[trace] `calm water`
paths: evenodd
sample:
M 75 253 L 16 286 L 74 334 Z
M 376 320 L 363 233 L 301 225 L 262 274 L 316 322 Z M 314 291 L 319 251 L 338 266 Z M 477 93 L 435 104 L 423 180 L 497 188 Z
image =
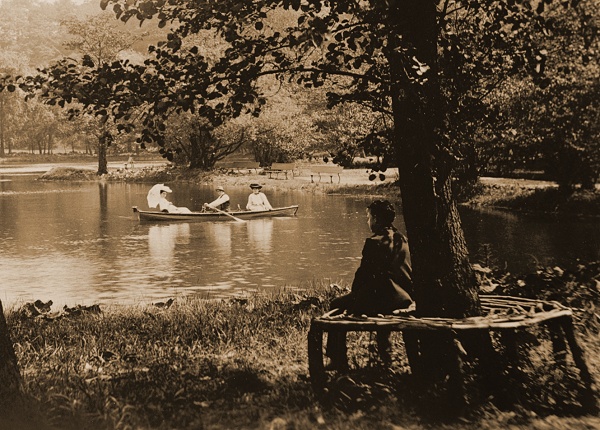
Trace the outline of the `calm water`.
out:
M 36 299 L 53 300 L 56 306 L 80 304 L 132 303 L 151 302 L 181 295 L 198 293 L 217 298 L 250 292 L 255 290 L 306 285 L 313 280 L 350 281 L 359 262 L 364 239 L 369 234 L 364 212 L 368 199 L 269 190 L 268 186 L 263 189 L 274 206 L 300 204 L 297 217 L 252 220 L 246 223 L 220 222 L 140 224 L 130 208 L 135 205 L 146 208 L 146 193 L 152 184 L 86 183 L 37 182 L 34 175 L 18 175 L 0 170 L 0 265 L 2 276 L 0 299 L 8 305 Z M 531 270 L 535 263 L 561 264 L 576 259 L 600 259 L 600 231 L 597 220 L 578 220 L 564 221 L 518 216 L 503 212 L 462 210 L 463 221 L 469 247 L 475 258 L 488 257 L 514 271 Z M 195 209 L 214 198 L 212 186 L 172 185 L 174 192 L 170 197 L 175 204 Z M 227 189 L 234 205 L 244 206 L 250 190 L 241 187 Z M 403 231 L 404 227 L 401 219 L 396 224 Z

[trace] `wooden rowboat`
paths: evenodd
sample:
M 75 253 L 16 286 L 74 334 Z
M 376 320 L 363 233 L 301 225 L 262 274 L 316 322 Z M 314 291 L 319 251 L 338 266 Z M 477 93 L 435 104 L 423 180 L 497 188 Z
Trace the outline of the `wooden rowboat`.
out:
M 133 206 L 133 212 L 138 215 L 140 221 L 231 221 L 232 218 L 223 213 L 213 212 L 172 213 L 153 211 L 140 210 L 137 206 Z M 245 220 L 256 218 L 272 217 L 279 216 L 295 216 L 298 210 L 298 205 L 293 205 L 285 207 L 275 208 L 269 211 L 233 211 L 228 213 L 238 218 Z

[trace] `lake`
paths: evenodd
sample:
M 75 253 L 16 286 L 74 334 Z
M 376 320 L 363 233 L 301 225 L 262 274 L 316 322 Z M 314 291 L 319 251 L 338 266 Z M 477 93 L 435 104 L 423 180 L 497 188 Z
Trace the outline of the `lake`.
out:
M 220 298 L 285 287 L 302 287 L 314 282 L 350 282 L 359 263 L 364 240 L 369 234 L 364 209 L 371 199 L 362 197 L 332 196 L 302 192 L 263 189 L 273 206 L 300 205 L 297 216 L 254 220 L 243 223 L 225 221 L 219 222 L 140 223 L 133 213 L 132 206 L 147 208 L 146 195 L 152 184 L 39 182 L 34 175 L 0 169 L 0 265 L 2 272 L 0 298 L 7 306 L 37 299 L 54 301 L 55 306 L 82 304 L 134 304 L 158 301 L 189 294 L 198 294 L 208 298 Z M 473 261 L 489 261 L 515 272 L 532 271 L 537 263 L 564 265 L 579 259 L 600 260 L 600 229 L 596 219 L 563 219 L 517 215 L 507 212 L 461 208 L 464 230 Z M 215 197 L 213 187 L 170 183 L 173 193 L 168 197 L 177 205 L 197 209 Z M 227 188 L 234 207 L 245 206 L 250 189 L 245 187 Z M 405 231 L 401 216 L 395 223 L 400 230 Z

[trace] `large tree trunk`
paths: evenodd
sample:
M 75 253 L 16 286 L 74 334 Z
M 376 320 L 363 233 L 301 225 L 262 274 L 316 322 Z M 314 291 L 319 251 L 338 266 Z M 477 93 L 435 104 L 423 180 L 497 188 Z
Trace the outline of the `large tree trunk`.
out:
M 478 315 L 480 311 L 475 277 L 472 270 L 457 208 L 451 189 L 451 170 L 440 148 L 443 123 L 440 103 L 440 91 L 436 74 L 437 38 L 436 10 L 434 1 L 413 0 L 399 0 L 398 29 L 404 38 L 413 44 L 418 60 L 432 67 L 427 81 L 421 85 L 408 82 L 397 55 L 390 54 L 390 65 L 393 78 L 393 105 L 395 125 L 395 148 L 400 170 L 400 182 L 403 212 L 408 234 L 414 272 L 415 294 L 418 312 L 421 316 L 460 317 Z
M 14 350 L 13 344 L 10 338 L 9 333 L 2 306 L 2 302 L 0 300 L 0 414 L 5 414 L 7 410 L 18 398 L 20 391 L 21 380 L 16 356 Z
M 398 33 L 413 46 L 415 58 L 430 67 L 426 81 L 419 83 L 412 82 L 408 77 L 398 49 L 394 49 L 396 39 L 392 36 L 388 55 L 392 77 L 392 103 L 394 115 L 395 147 L 399 167 L 402 204 L 413 265 L 414 295 L 419 316 L 460 318 L 477 315 L 481 313 L 475 276 L 472 270 L 457 208 L 452 195 L 450 166 L 441 148 L 443 131 L 443 109 L 439 102 L 441 98 L 436 67 L 438 29 L 436 19 L 436 2 L 429 0 L 397 0 L 395 22 Z M 455 340 L 449 332 L 435 332 L 415 335 L 405 334 L 405 340 L 412 371 L 423 390 L 422 394 L 426 407 L 444 415 L 461 413 L 464 395 L 461 384 L 461 360 Z M 442 386 L 450 392 L 449 396 L 443 395 Z

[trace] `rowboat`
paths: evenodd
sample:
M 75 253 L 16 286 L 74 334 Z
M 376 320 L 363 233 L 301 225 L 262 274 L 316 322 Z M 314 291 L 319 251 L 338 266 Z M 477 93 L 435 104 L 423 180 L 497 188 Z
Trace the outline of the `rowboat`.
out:
M 233 218 L 223 213 L 213 212 L 170 213 L 166 212 L 141 210 L 136 206 L 132 206 L 133 212 L 138 215 L 140 221 L 229 221 Z M 281 216 L 295 216 L 298 210 L 298 205 L 281 207 L 263 211 L 237 211 L 227 212 L 231 215 L 244 220 L 259 218 Z

